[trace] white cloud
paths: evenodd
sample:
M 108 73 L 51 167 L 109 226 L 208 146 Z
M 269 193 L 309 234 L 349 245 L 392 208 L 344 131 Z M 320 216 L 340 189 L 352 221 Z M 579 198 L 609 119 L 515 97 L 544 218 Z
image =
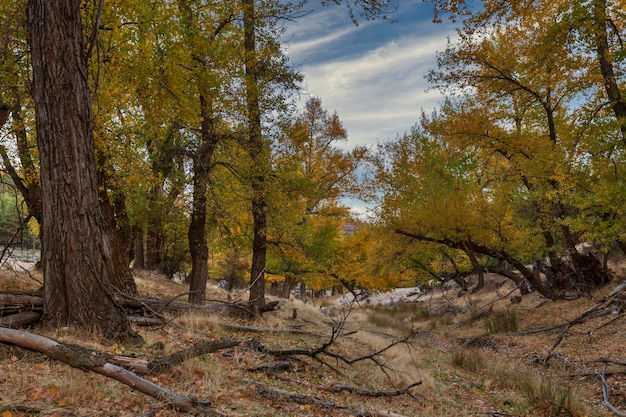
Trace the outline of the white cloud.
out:
M 339 40 L 346 35 L 354 31 L 354 28 L 345 28 L 347 29 L 338 30 L 321 37 L 295 42 L 290 42 L 287 46 L 289 53 L 300 55 L 305 55 L 308 51 L 316 49 L 324 46 Z
M 321 98 L 324 107 L 330 111 L 337 111 L 348 132 L 351 145 L 362 144 L 373 144 L 379 139 L 386 139 L 406 132 L 419 120 L 421 108 L 429 112 L 438 105 L 442 98 L 436 91 L 424 92 L 429 87 L 424 77 L 428 71 L 436 66 L 436 51 L 445 48 L 447 39 L 445 33 L 426 37 L 420 36 L 408 37 L 392 40 L 377 48 L 363 53 L 352 59 L 337 59 L 313 65 L 306 65 L 302 68 L 308 93 Z

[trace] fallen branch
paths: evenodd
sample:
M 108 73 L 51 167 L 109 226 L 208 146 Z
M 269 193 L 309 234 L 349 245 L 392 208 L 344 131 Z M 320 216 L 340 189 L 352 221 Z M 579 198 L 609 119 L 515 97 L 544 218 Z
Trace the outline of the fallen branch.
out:
M 266 373 L 270 375 L 275 375 L 275 371 L 282 371 L 282 372 L 291 370 L 294 367 L 290 361 L 279 361 L 281 362 L 276 362 L 272 364 L 266 365 L 261 365 L 246 369 L 250 372 L 262 372 Z
M 348 385 L 342 384 L 337 384 L 328 386 L 324 385 L 319 385 L 289 377 L 273 372 L 266 372 L 268 375 L 280 380 L 306 386 L 306 387 L 336 393 L 346 391 L 360 396 L 376 398 L 381 397 L 391 397 L 403 395 L 408 395 L 417 400 L 417 399 L 410 391 L 411 388 L 422 384 L 422 381 L 415 382 L 404 387 L 392 390 L 374 391 Z M 257 370 L 255 367 L 251 370 Z
M 168 372 L 172 368 L 180 364 L 189 359 L 236 346 L 240 344 L 239 340 L 229 339 L 218 339 L 220 340 L 207 341 L 176 352 L 169 355 L 151 360 L 133 357 L 118 355 L 114 355 L 110 356 L 108 362 L 122 367 L 131 370 L 139 375 L 159 374 Z
M 277 390 L 256 382 L 249 382 L 255 387 L 258 394 L 266 398 L 275 399 L 282 399 L 304 405 L 313 405 L 329 409 L 334 409 L 343 410 L 354 416 L 369 417 L 407 417 L 390 411 L 382 410 L 373 410 L 344 406 L 338 404 L 302 394 L 293 394 L 288 392 Z
M 619 313 L 623 309 L 623 305 L 609 305 L 604 308 L 600 309 L 626 289 L 626 280 L 614 288 L 611 292 L 582 313 L 577 317 L 571 320 L 553 325 L 543 326 L 529 329 L 524 331 L 509 333 L 511 335 L 526 335 L 556 331 L 560 331 L 559 335 L 556 339 L 547 356 L 546 361 L 552 356 L 552 353 L 561 342 L 569 330 L 574 326 L 584 323 L 588 320 L 610 314 Z
M 240 341 L 232 339 L 217 339 L 219 340 L 208 341 L 201 343 L 171 354 L 167 356 L 150 361 L 147 365 L 151 373 L 163 373 L 168 371 L 173 367 L 178 365 L 191 358 L 200 356 L 220 350 L 233 347 L 239 345 Z
M 134 389 L 152 397 L 167 402 L 177 410 L 185 412 L 192 412 L 203 407 L 207 403 L 197 401 L 195 397 L 181 396 L 142 378 L 136 374 L 115 364 L 109 363 L 111 356 L 103 352 L 76 345 L 61 343 L 46 337 L 14 329 L 0 328 L 0 343 L 15 345 L 30 350 L 42 353 L 53 359 L 66 363 L 75 368 L 92 371 L 116 380 L 125 384 Z M 213 415 L 220 415 L 210 410 L 205 410 Z
M 39 312 L 31 311 L 27 311 L 5 316 L 0 318 L 0 327 L 8 327 L 13 328 L 20 327 L 38 320 L 41 318 L 41 314 Z
M 614 413 L 619 416 L 626 416 L 626 412 L 621 411 L 610 402 L 610 388 L 606 380 L 606 362 L 605 366 L 602 372 L 596 372 L 596 374 L 601 380 L 603 397 L 603 401 L 606 406 Z
M 41 310 L 43 307 L 43 297 L 25 294 L 0 293 L 0 313 L 3 313 L 26 310 Z
M 226 329 L 234 331 L 256 333 L 281 333 L 292 334 L 309 335 L 319 337 L 324 337 L 324 335 L 303 330 L 293 329 L 284 329 L 262 328 L 257 328 L 249 326 L 240 325 L 224 323 L 220 326 Z
M 129 322 L 138 326 L 146 327 L 155 326 L 160 326 L 168 323 L 164 322 L 163 319 L 156 317 L 144 317 L 130 316 L 126 316 Z

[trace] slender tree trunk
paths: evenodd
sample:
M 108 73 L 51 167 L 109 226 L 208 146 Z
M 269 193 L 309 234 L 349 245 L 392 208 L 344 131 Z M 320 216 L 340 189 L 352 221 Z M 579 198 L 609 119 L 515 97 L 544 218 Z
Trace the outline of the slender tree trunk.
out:
M 612 53 L 609 46 L 607 24 L 607 7 L 606 0 L 592 0 L 591 12 L 593 25 L 592 29 L 598 63 L 604 84 L 605 91 L 611 103 L 614 114 L 619 124 L 622 137 L 622 143 L 626 146 L 626 101 L 621 92 L 616 77 L 612 60 Z
M 291 291 L 293 287 L 296 282 L 296 277 L 286 276 L 283 285 L 281 293 L 281 297 L 287 299 L 291 298 L 290 297 Z
M 485 280 L 483 266 L 479 263 L 477 258 L 474 252 L 468 249 L 465 250 L 465 251 L 469 258 L 472 264 L 473 270 L 478 276 L 478 282 L 476 286 L 472 289 L 472 293 L 478 292 L 484 288 Z
M 16 141 L 21 169 L 19 174 L 15 168 L 5 146 L 0 145 L 0 156 L 7 171 L 23 198 L 28 208 L 30 214 L 41 226 L 42 214 L 41 189 L 38 176 L 39 173 L 30 154 L 30 146 L 27 142 L 26 130 L 23 118 L 21 100 L 19 92 L 14 89 L 14 102 L 11 108 L 4 104 L 0 106 L 0 127 L 4 126 L 10 113 L 12 120 L 12 129 L 16 137 Z
M 244 19 L 245 79 L 248 125 L 248 151 L 253 165 L 252 182 L 252 200 L 253 234 L 249 305 L 259 315 L 265 303 L 265 275 L 267 244 L 267 212 L 265 174 L 267 154 L 262 136 L 259 83 L 259 69 L 257 53 L 255 32 L 256 28 L 256 16 L 254 0 L 242 0 Z
M 165 257 L 165 239 L 163 223 L 162 205 L 163 191 L 161 185 L 153 187 L 150 195 L 151 207 L 146 235 L 145 265 L 147 269 L 155 270 L 164 273 L 166 272 Z
M 144 230 L 137 226 L 133 226 L 134 244 L 134 268 L 139 269 L 146 269 L 145 258 L 145 234 Z
M 279 282 L 275 281 L 273 281 L 270 286 L 269 293 L 270 295 L 275 296 L 279 296 Z
M 115 288 L 120 291 L 127 294 L 136 294 L 138 293 L 135 281 L 130 268 L 126 252 L 123 248 L 121 241 L 118 234 L 114 210 L 111 202 L 108 196 L 105 175 L 101 170 L 98 175 L 99 181 L 99 199 L 104 222 L 103 227 L 107 230 L 103 237 L 105 239 L 109 239 L 108 245 L 111 249 L 113 274 L 111 278 L 112 283 Z
M 120 241 L 120 245 L 126 259 L 127 264 L 130 264 L 134 258 L 134 231 L 129 218 L 126 206 L 126 196 L 121 192 L 113 190 L 113 203 L 114 215 L 116 220 L 117 232 Z
M 29 0 L 29 42 L 32 54 L 33 84 L 32 88 L 35 105 L 38 147 L 40 159 L 43 206 L 43 254 L 42 261 L 45 279 L 44 290 L 44 320 L 53 327 L 69 326 L 100 332 L 106 338 L 138 342 L 142 339 L 130 328 L 124 311 L 114 300 L 111 284 L 114 274 L 111 240 L 104 237 L 107 233 L 98 197 L 98 185 L 91 120 L 91 107 L 80 13 L 81 0 Z
M 210 100 L 201 94 L 200 101 L 202 122 L 201 130 L 202 142 L 194 157 L 193 176 L 193 204 L 191 220 L 188 232 L 189 244 L 192 261 L 192 269 L 189 276 L 190 286 L 189 303 L 204 304 L 206 296 L 206 285 L 208 278 L 208 248 L 206 234 L 207 200 L 207 195 L 212 158 L 217 145 L 218 137 L 215 130 L 212 105 Z

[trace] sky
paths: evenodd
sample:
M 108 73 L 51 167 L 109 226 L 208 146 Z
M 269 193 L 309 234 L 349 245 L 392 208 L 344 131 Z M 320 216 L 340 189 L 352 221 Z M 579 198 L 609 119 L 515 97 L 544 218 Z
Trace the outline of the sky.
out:
M 334 5 L 312 9 L 311 13 L 288 24 L 285 39 L 286 52 L 292 65 L 304 75 L 303 101 L 312 95 L 321 99 L 323 107 L 331 113 L 336 111 L 348 133 L 347 149 L 359 145 L 375 145 L 378 141 L 392 139 L 409 131 L 419 120 L 422 109 L 428 113 L 439 107 L 443 97 L 435 90 L 427 91 L 428 83 L 424 77 L 430 69 L 436 68 L 436 53 L 445 49 L 448 36 L 454 37 L 454 26 L 450 23 L 434 24 L 432 5 L 419 0 L 397 1 L 397 10 L 386 20 L 360 21 L 358 27 L 353 24 L 345 7 Z

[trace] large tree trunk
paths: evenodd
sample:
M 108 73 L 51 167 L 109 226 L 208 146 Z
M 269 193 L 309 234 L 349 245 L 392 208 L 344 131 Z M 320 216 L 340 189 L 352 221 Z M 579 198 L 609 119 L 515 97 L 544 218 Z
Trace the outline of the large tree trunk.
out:
M 33 84 L 32 88 L 36 114 L 37 138 L 40 161 L 43 210 L 43 252 L 42 263 L 45 277 L 44 292 L 44 319 L 51 327 L 71 326 L 97 332 L 110 339 L 140 342 L 140 338 L 130 327 L 124 311 L 114 300 L 111 285 L 114 273 L 112 250 L 99 203 L 94 144 L 91 122 L 91 108 L 80 14 L 81 0 L 29 0 L 29 41 L 32 54 Z
M 256 25 L 256 16 L 254 0 L 242 0 L 244 20 L 245 78 L 248 126 L 248 151 L 253 165 L 252 182 L 252 204 L 253 226 L 252 260 L 250 282 L 249 305 L 259 315 L 265 303 L 265 275 L 267 244 L 267 210 L 265 176 L 266 162 L 265 158 L 267 157 L 262 135 L 261 120 L 259 82 L 259 68 L 257 55 L 255 31 Z

